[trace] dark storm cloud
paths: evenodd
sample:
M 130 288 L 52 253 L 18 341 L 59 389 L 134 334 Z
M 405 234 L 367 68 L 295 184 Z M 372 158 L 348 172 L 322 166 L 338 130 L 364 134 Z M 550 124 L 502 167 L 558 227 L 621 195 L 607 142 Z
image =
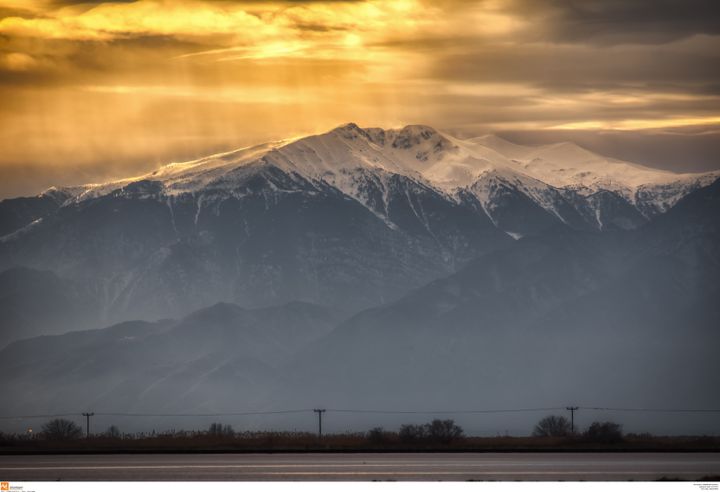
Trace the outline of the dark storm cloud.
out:
M 337 26 L 331 26 L 315 23 L 309 23 L 297 22 L 293 24 L 293 27 L 301 31 L 321 32 L 340 31 L 344 31 L 349 30 L 349 27 Z
M 56 8 L 66 7 L 71 6 L 86 6 L 90 8 L 97 5 L 106 4 L 125 4 L 134 3 L 138 0 L 114 0 L 110 1 L 102 0 L 52 0 L 49 4 L 49 6 Z
M 463 51 L 439 56 L 435 64 L 435 75 L 443 78 L 501 82 L 506 81 L 526 81 L 547 87 L 580 87 L 601 88 L 618 84 L 691 84 L 715 88 L 720 77 L 720 52 L 714 49 L 714 39 L 707 39 L 707 46 L 699 45 L 692 50 L 669 50 L 654 46 L 612 47 L 605 49 L 581 46 L 558 46 L 550 48 L 540 44 L 476 46 L 468 44 Z
M 94 4 L 101 4 L 124 3 L 132 3 L 137 0 L 110 0 L 112 1 L 104 0 L 52 0 L 50 3 L 53 5 L 71 5 Z
M 648 129 L 720 124 L 720 1 L 497 0 L 245 1 L 222 0 L 105 2 L 62 0 L 29 2 L 0 8 L 0 196 L 27 189 L 34 177 L 47 173 L 42 185 L 99 180 L 144 172 L 163 162 L 196 157 L 226 148 L 295 135 L 320 132 L 347 120 L 384 127 L 421 122 L 470 134 L 522 131 L 521 138 L 574 138 L 557 132 L 573 129 L 582 141 L 599 152 L 666 167 L 708 166 L 716 160 L 718 133 L 674 130 L 667 134 Z
M 8 17 L 21 17 L 30 18 L 35 17 L 36 14 L 29 10 L 22 9 L 11 7 L 0 6 L 0 19 Z
M 204 50 L 208 49 L 208 45 L 179 39 L 169 35 L 151 34 L 105 40 L 85 40 L 59 39 L 49 44 L 39 45 L 35 41 L 22 38 L 8 39 L 0 49 L 0 54 L 17 52 L 26 53 L 33 58 L 33 65 L 21 71 L 0 64 L 0 86 L 36 87 L 38 88 L 103 82 L 111 80 L 120 74 L 141 71 L 160 75 L 168 70 L 168 60 L 188 52 Z
M 634 43 L 647 44 L 667 43 L 697 34 L 720 34 L 720 2 L 713 0 L 519 0 L 512 3 L 510 9 L 516 15 L 529 17 L 540 21 L 536 34 L 541 35 L 546 39 L 565 42 L 585 42 L 605 45 Z

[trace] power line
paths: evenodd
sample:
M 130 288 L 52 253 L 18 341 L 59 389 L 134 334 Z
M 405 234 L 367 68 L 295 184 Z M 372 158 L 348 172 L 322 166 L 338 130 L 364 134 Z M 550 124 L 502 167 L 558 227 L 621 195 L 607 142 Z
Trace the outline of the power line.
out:
M 579 407 L 580 409 L 585 410 L 610 411 L 627 412 L 643 412 L 666 413 L 720 413 L 720 409 L 685 409 L 653 408 L 627 408 L 605 407 Z
M 157 417 L 219 417 L 280 414 L 303 413 L 312 411 L 312 409 L 298 409 L 296 410 L 262 411 L 223 413 L 186 413 L 182 414 L 178 413 L 172 414 L 138 413 L 120 413 L 122 412 L 108 413 L 99 412 L 92 414 L 96 416 L 115 417 L 140 417 L 144 418 Z M 79 412 L 77 413 L 50 414 L 23 415 L 9 416 L 0 416 L 0 419 L 10 420 L 15 419 L 55 418 L 66 417 L 85 416 L 84 413 Z
M 419 414 L 424 415 L 447 414 L 455 415 L 456 414 L 482 414 L 505 413 L 533 412 L 562 410 L 565 407 L 546 407 L 542 408 L 531 408 L 509 409 L 466 410 L 424 410 L 420 411 L 404 410 L 385 410 L 363 409 L 328 409 L 328 411 L 339 413 L 358 413 L 381 414 Z
M 10 416 L 0 416 L 0 419 L 8 420 L 17 419 L 24 419 L 47 418 L 73 417 L 81 415 L 81 413 L 76 413 L 52 414 L 26 415 Z
M 328 412 L 358 414 L 417 415 L 434 415 L 493 414 L 535 412 L 558 411 L 567 410 L 569 407 L 539 407 L 537 408 L 489 409 L 425 410 L 393 410 L 371 409 L 326 409 Z M 97 412 L 92 415 L 99 417 L 157 418 L 175 418 L 253 416 L 308 413 L 317 410 L 312 408 L 300 409 L 257 411 L 218 413 L 151 413 Z M 676 413 L 720 413 L 720 409 L 649 408 L 613 407 L 602 407 L 580 406 L 573 409 L 575 410 L 614 411 L 621 412 Z M 53 418 L 86 416 L 84 412 L 69 413 L 43 414 L 5 416 L 0 415 L 0 420 L 34 419 L 45 418 Z
M 312 411 L 312 409 L 296 409 L 292 410 L 264 411 L 237 412 L 229 413 L 185 413 L 165 414 L 143 413 L 98 413 L 95 415 L 102 416 L 136 417 L 220 417 L 243 416 L 265 415 L 280 414 L 306 413 Z

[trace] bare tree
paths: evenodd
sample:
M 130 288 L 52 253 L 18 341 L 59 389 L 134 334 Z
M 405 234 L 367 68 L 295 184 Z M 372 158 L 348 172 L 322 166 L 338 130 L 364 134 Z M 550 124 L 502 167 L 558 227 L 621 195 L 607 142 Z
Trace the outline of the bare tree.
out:
M 438 442 L 447 444 L 463 436 L 463 429 L 455 424 L 453 420 L 442 420 L 436 419 L 425 425 L 425 432 L 428 439 L 434 442 Z
M 421 425 L 405 424 L 401 426 L 398 434 L 401 441 L 405 443 L 411 443 L 416 442 L 422 440 L 426 437 L 425 427 Z
M 121 435 L 120 431 L 118 427 L 114 425 L 112 425 L 106 430 L 105 435 L 106 437 L 114 439 L 120 439 Z
M 607 422 L 593 422 L 589 427 L 584 434 L 585 438 L 596 442 L 609 443 L 619 442 L 623 440 L 622 425 L 609 421 Z
M 447 444 L 463 436 L 463 429 L 456 425 L 453 420 L 442 420 L 436 419 L 431 422 L 423 425 L 416 425 L 408 424 L 401 426 L 398 434 L 401 441 L 407 443 L 422 441 Z
M 367 432 L 366 437 L 369 442 L 373 444 L 383 444 L 389 440 L 389 433 L 385 431 L 382 427 L 376 427 L 371 429 Z
M 220 423 L 213 423 L 209 426 L 208 433 L 209 435 L 227 437 L 235 436 L 235 432 L 232 426 L 228 425 L 224 425 Z
M 45 438 L 51 440 L 71 440 L 81 438 L 83 433 L 81 428 L 76 423 L 66 419 L 54 419 L 49 421 L 42 426 L 42 433 Z
M 533 431 L 533 436 L 538 437 L 561 437 L 568 436 L 571 431 L 571 426 L 569 421 L 565 417 L 561 416 L 550 415 L 540 420 L 536 425 Z

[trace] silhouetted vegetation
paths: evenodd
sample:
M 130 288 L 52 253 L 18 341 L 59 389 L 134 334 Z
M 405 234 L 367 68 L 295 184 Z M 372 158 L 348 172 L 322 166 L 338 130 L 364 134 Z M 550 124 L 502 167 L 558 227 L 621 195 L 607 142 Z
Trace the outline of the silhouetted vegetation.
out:
M 623 440 L 622 426 L 616 423 L 607 421 L 608 422 L 593 422 L 588 428 L 582 436 L 587 440 L 600 443 L 617 443 Z
M 42 435 L 46 440 L 63 441 L 77 439 L 82 437 L 82 430 L 76 423 L 66 419 L 57 418 L 49 421 L 42 426 Z
M 218 436 L 222 436 L 231 437 L 235 435 L 235 432 L 232 426 L 228 425 L 224 425 L 220 423 L 213 423 L 209 426 L 208 433 L 209 435 Z
M 425 426 L 427 437 L 430 441 L 439 443 L 448 444 L 463 436 L 463 432 L 462 428 L 455 424 L 453 420 L 440 420 L 436 419 Z
M 415 443 L 421 441 L 425 438 L 425 430 L 423 425 L 406 424 L 401 426 L 398 434 L 401 442 L 406 443 Z
M 398 435 L 401 442 L 410 444 L 415 443 L 437 443 L 448 444 L 457 439 L 463 436 L 463 430 L 455 424 L 453 420 L 442 420 L 436 419 L 431 422 L 423 425 L 415 425 L 409 424 L 401 426 Z
M 529 450 L 536 451 L 565 450 L 569 451 L 618 450 L 659 451 L 720 450 L 720 437 L 707 436 L 691 437 L 661 437 L 648 434 L 628 434 L 623 438 L 621 426 L 612 422 L 594 422 L 583 435 L 514 437 L 510 436 L 484 437 L 469 437 L 451 420 L 436 420 L 422 425 L 407 424 L 394 431 L 376 427 L 365 433 L 324 434 L 320 439 L 315 432 L 289 432 L 247 431 L 237 432 L 229 425 L 216 423 L 203 430 L 192 431 L 180 430 L 122 433 L 114 426 L 87 439 L 77 439 L 83 435 L 81 428 L 73 422 L 61 418 L 45 423 L 42 433 L 0 434 L 0 453 L 35 452 L 142 452 L 261 451 L 410 451 L 415 450 L 432 451 L 516 451 Z
M 113 439 L 119 439 L 122 437 L 120 431 L 118 427 L 114 425 L 112 425 L 106 430 L 105 435 L 107 437 Z
M 386 444 L 391 441 L 393 437 L 393 433 L 385 431 L 382 427 L 376 427 L 369 430 L 366 435 L 368 442 L 374 445 Z
M 538 437 L 564 437 L 570 435 L 571 431 L 571 424 L 565 417 L 561 416 L 550 415 L 543 418 L 537 423 L 533 431 L 533 436 Z

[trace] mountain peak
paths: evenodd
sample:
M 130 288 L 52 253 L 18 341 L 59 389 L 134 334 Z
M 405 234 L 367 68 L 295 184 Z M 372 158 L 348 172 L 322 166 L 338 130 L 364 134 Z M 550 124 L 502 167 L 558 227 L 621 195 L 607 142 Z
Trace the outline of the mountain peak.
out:
M 407 125 L 399 130 L 399 134 L 410 135 L 416 135 L 426 139 L 431 137 L 433 135 L 438 133 L 438 131 L 432 127 L 426 125 L 414 124 L 412 125 Z
M 431 127 L 422 125 L 407 125 L 401 129 L 393 131 L 394 135 L 394 139 L 392 141 L 392 146 L 395 148 L 403 148 L 407 149 L 420 144 L 426 141 L 433 139 L 433 137 L 441 137 L 439 133 Z
M 330 131 L 329 134 L 339 135 L 344 138 L 354 139 L 361 136 L 375 142 L 378 135 L 387 136 L 391 137 L 388 142 L 392 144 L 394 148 L 407 148 L 431 139 L 436 136 L 440 136 L 440 133 L 432 127 L 425 125 L 407 125 L 398 129 L 366 128 L 361 128 L 356 123 L 350 122 L 337 127 Z M 384 138 L 379 140 L 384 142 Z
M 39 197 L 46 197 L 50 198 L 54 200 L 60 205 L 71 197 L 75 196 L 85 190 L 85 186 L 64 187 L 60 187 L 52 186 L 44 191 L 37 196 Z
M 573 162 L 577 163 L 591 161 L 601 159 L 604 161 L 606 159 L 596 154 L 573 142 L 566 141 L 556 143 L 542 146 L 537 149 L 536 157 L 548 160 L 552 160 L 564 162 Z
M 344 138 L 354 139 L 360 136 L 368 137 L 367 133 L 354 122 L 350 122 L 343 125 L 336 127 L 328 133 L 338 135 Z
M 525 176 L 557 188 L 568 188 L 590 193 L 604 188 L 618 191 L 632 200 L 637 187 L 689 180 L 694 183 L 699 175 L 680 175 L 603 157 L 571 142 L 534 146 L 517 144 L 493 134 L 467 139 L 448 136 L 428 125 L 414 124 L 392 129 L 362 128 L 353 122 L 348 122 L 325 133 L 294 139 L 257 145 L 209 156 L 193 161 L 166 166 L 146 175 L 98 185 L 47 191 L 47 195 L 54 196 L 60 204 L 72 198 L 77 201 L 104 195 L 137 182 L 152 181 L 158 182 L 157 190 L 167 194 L 181 194 L 211 188 L 230 190 L 253 172 L 269 165 L 315 180 L 324 180 L 353 196 L 362 194 L 350 175 L 359 169 L 372 172 L 377 170 L 422 179 L 446 193 L 473 185 L 485 172 L 494 171 L 516 176 L 522 181 Z M 144 191 L 134 184 L 129 190 Z

